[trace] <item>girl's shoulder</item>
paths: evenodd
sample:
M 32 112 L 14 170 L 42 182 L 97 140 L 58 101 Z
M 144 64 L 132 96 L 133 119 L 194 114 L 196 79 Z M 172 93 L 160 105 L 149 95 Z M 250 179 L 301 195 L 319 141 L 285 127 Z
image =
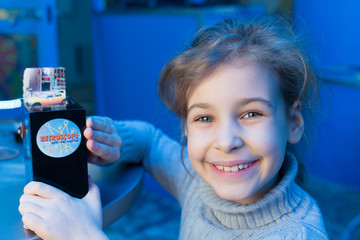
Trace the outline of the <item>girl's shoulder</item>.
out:
M 293 232 L 297 237 L 293 239 L 328 239 L 321 211 L 315 200 L 308 193 L 295 183 L 294 184 L 294 190 L 292 194 L 294 194 L 298 200 L 296 206 L 294 206 L 293 211 L 289 214 L 284 217 L 285 228 L 289 231 L 289 233 Z

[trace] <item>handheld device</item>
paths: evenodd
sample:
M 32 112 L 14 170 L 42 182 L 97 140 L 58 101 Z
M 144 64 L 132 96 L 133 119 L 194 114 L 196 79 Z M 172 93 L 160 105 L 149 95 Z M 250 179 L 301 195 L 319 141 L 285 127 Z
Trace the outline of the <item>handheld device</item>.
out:
M 31 178 L 35 181 L 40 181 L 51 185 L 64 191 L 74 197 L 81 198 L 87 194 L 88 188 L 87 153 L 85 138 L 83 136 L 86 118 L 85 109 L 79 104 L 69 97 L 66 97 L 65 88 L 65 68 L 27 68 L 24 73 L 23 85 L 24 87 L 24 95 L 23 102 L 25 114 L 24 127 L 25 130 L 20 131 L 25 137 L 25 159 L 31 159 L 28 162 Z

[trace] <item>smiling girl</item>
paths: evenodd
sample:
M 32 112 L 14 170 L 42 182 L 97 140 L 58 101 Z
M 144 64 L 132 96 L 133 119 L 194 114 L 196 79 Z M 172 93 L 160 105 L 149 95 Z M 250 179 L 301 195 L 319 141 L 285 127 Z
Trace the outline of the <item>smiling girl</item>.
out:
M 188 49 L 173 58 L 162 70 L 159 81 L 159 92 L 166 105 L 182 120 L 184 132 L 184 144 L 182 145 L 170 139 L 159 130 L 146 122 L 130 121 L 113 122 L 110 118 L 97 117 L 89 118 L 84 134 L 88 140 L 87 146 L 94 156 L 89 161 L 100 164 L 107 164 L 118 160 L 142 163 L 147 171 L 178 200 L 182 208 L 180 239 L 319 239 L 328 239 L 320 211 L 315 201 L 294 181 L 299 176 L 297 159 L 287 150 L 291 144 L 299 142 L 303 134 L 304 126 L 303 111 L 311 106 L 312 93 L 316 94 L 316 82 L 305 56 L 300 50 L 299 43 L 289 27 L 279 19 L 267 17 L 258 19 L 246 20 L 230 19 L 200 31 Z M 27 194 L 34 195 L 39 193 L 28 188 Z M 96 228 L 101 233 L 101 227 L 91 225 L 92 231 Z M 94 197 L 90 202 L 99 200 Z

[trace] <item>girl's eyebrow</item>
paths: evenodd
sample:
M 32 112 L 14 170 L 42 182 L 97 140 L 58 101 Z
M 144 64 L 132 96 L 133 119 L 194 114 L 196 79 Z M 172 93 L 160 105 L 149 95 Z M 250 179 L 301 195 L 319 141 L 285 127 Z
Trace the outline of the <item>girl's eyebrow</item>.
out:
M 238 104 L 241 106 L 243 106 L 253 102 L 259 102 L 263 103 L 269 107 L 273 109 L 274 109 L 274 107 L 272 103 L 268 100 L 261 97 L 256 97 L 252 98 L 246 98 L 239 100 Z
M 272 109 L 274 109 L 274 107 L 272 103 L 268 100 L 261 97 L 255 97 L 253 98 L 244 98 L 239 100 L 237 104 L 239 106 L 244 106 L 253 102 L 259 102 L 263 103 Z M 210 104 L 204 103 L 196 103 L 192 105 L 188 108 L 188 114 L 192 109 L 196 108 L 207 109 L 211 108 Z
M 190 112 L 192 109 L 197 108 L 206 109 L 210 108 L 210 104 L 204 103 L 196 103 L 192 105 L 188 108 L 188 112 Z

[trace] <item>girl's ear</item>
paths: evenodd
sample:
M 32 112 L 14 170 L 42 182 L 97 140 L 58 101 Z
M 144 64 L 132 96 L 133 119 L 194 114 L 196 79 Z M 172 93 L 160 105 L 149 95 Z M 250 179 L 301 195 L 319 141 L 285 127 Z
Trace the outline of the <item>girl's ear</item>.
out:
M 288 141 L 290 143 L 296 144 L 295 143 L 299 142 L 303 134 L 304 130 L 304 120 L 301 111 L 301 104 L 298 100 L 296 101 L 295 101 L 290 109 L 290 114 L 289 125 L 290 129 Z

